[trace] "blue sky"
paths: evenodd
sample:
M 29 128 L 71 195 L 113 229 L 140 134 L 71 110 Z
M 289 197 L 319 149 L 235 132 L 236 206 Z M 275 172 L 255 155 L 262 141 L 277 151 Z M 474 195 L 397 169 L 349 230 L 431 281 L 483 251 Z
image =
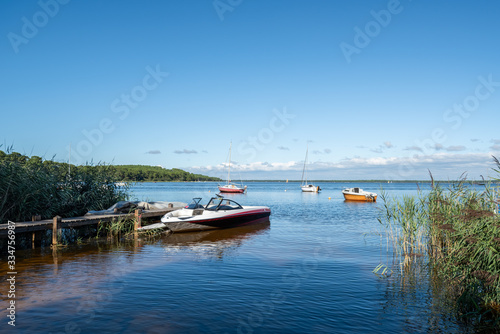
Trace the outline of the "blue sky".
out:
M 307 144 L 309 148 L 309 176 L 318 179 L 428 179 L 428 168 L 438 179 L 456 179 L 464 172 L 475 179 L 493 174 L 491 154 L 500 156 L 500 42 L 500 4 L 490 1 L 361 1 L 227 0 L 205 1 L 76 1 L 60 0 L 18 1 L 8 0 L 0 4 L 1 109 L 0 144 L 24 154 L 67 162 L 71 145 L 71 161 L 80 165 L 88 161 L 121 164 L 158 165 L 223 177 L 229 146 L 232 141 L 232 167 L 238 177 L 254 179 L 300 179 Z

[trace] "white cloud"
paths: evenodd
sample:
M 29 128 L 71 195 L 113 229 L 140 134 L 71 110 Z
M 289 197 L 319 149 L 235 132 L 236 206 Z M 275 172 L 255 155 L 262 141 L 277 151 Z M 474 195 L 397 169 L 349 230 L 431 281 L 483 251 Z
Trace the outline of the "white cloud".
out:
M 161 154 L 161 151 L 157 150 L 149 150 L 151 151 L 147 151 L 146 154 Z
M 185 149 L 181 150 L 175 150 L 174 153 L 177 154 L 195 154 L 199 153 L 195 150 L 192 150 Z
M 374 149 L 371 149 L 369 150 L 375 153 L 379 153 L 379 154 L 384 152 L 385 150 L 390 149 L 394 147 L 392 143 L 389 141 L 385 141 L 383 144 L 378 147 Z
M 461 145 L 451 146 L 446 147 L 441 144 L 437 143 L 433 146 L 428 148 L 438 151 L 436 152 L 443 151 L 453 152 L 462 151 L 466 150 L 466 147 Z M 409 146 L 411 147 L 406 147 L 404 150 L 414 151 L 423 152 L 422 148 L 418 146 Z
M 423 149 L 421 147 L 417 146 L 409 146 L 411 147 L 406 147 L 404 150 L 416 151 L 423 152 Z
M 445 147 L 441 144 L 437 143 L 431 148 L 433 148 L 437 151 L 443 150 L 444 148 Z
M 326 148 L 322 150 L 315 150 L 311 153 L 316 154 L 330 154 L 332 152 L 331 149 Z
M 338 162 L 326 162 L 322 161 L 314 162 L 308 165 L 309 179 L 348 179 L 353 180 L 382 179 L 401 180 L 428 179 L 428 170 L 430 170 L 436 179 L 445 180 L 453 180 L 458 178 L 462 173 L 466 172 L 472 177 L 482 175 L 490 175 L 493 165 L 490 153 L 471 153 L 465 154 L 441 152 L 429 155 L 422 155 L 416 154 L 410 157 L 382 157 L 362 158 L 358 157 L 346 158 Z M 240 173 L 243 179 L 300 179 L 304 161 L 289 161 L 287 162 L 256 162 L 240 165 L 231 165 L 231 170 Z M 188 168 L 190 172 L 203 173 L 214 176 L 227 170 L 225 164 L 220 165 Z
M 447 151 L 452 152 L 462 151 L 466 150 L 465 146 L 459 145 L 457 146 L 450 146 L 446 148 Z

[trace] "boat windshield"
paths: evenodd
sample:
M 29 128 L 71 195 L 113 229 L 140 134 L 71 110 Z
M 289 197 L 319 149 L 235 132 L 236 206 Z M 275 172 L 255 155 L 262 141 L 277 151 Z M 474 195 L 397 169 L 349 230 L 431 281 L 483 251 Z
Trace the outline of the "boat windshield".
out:
M 210 211 L 227 210 L 243 209 L 240 204 L 239 204 L 234 201 L 222 198 L 218 197 L 220 198 L 212 198 L 206 206 L 205 209 Z
M 202 198 L 193 198 L 193 200 L 187 207 L 186 205 L 186 209 L 194 209 L 203 208 L 203 205 L 199 204 Z

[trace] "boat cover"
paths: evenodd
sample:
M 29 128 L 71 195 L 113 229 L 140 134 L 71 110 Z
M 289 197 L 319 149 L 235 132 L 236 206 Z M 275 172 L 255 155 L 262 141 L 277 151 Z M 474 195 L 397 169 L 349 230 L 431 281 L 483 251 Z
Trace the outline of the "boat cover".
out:
M 130 213 L 136 209 L 151 210 L 161 210 L 170 208 L 175 207 L 185 207 L 188 203 L 178 202 L 156 201 L 155 202 L 133 201 L 119 201 L 109 208 L 105 210 L 94 211 L 90 211 L 84 215 L 86 216 L 93 215 L 104 215 L 118 213 Z

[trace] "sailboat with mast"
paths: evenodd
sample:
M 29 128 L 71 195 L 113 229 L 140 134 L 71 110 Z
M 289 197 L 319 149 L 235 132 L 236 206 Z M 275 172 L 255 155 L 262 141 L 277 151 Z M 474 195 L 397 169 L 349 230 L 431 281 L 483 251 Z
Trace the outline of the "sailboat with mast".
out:
M 227 181 L 226 185 L 220 186 L 219 184 L 218 188 L 221 193 L 245 193 L 247 189 L 247 185 L 243 186 L 243 185 L 239 186 L 231 182 L 230 174 L 231 160 L 231 152 L 232 144 L 231 142 L 229 151 L 228 172 Z
M 308 183 L 307 176 L 307 171 L 308 151 L 308 147 L 307 147 L 302 176 L 302 180 L 301 185 L 302 192 L 313 192 L 317 193 L 321 190 L 319 186 L 315 186 L 312 184 Z

